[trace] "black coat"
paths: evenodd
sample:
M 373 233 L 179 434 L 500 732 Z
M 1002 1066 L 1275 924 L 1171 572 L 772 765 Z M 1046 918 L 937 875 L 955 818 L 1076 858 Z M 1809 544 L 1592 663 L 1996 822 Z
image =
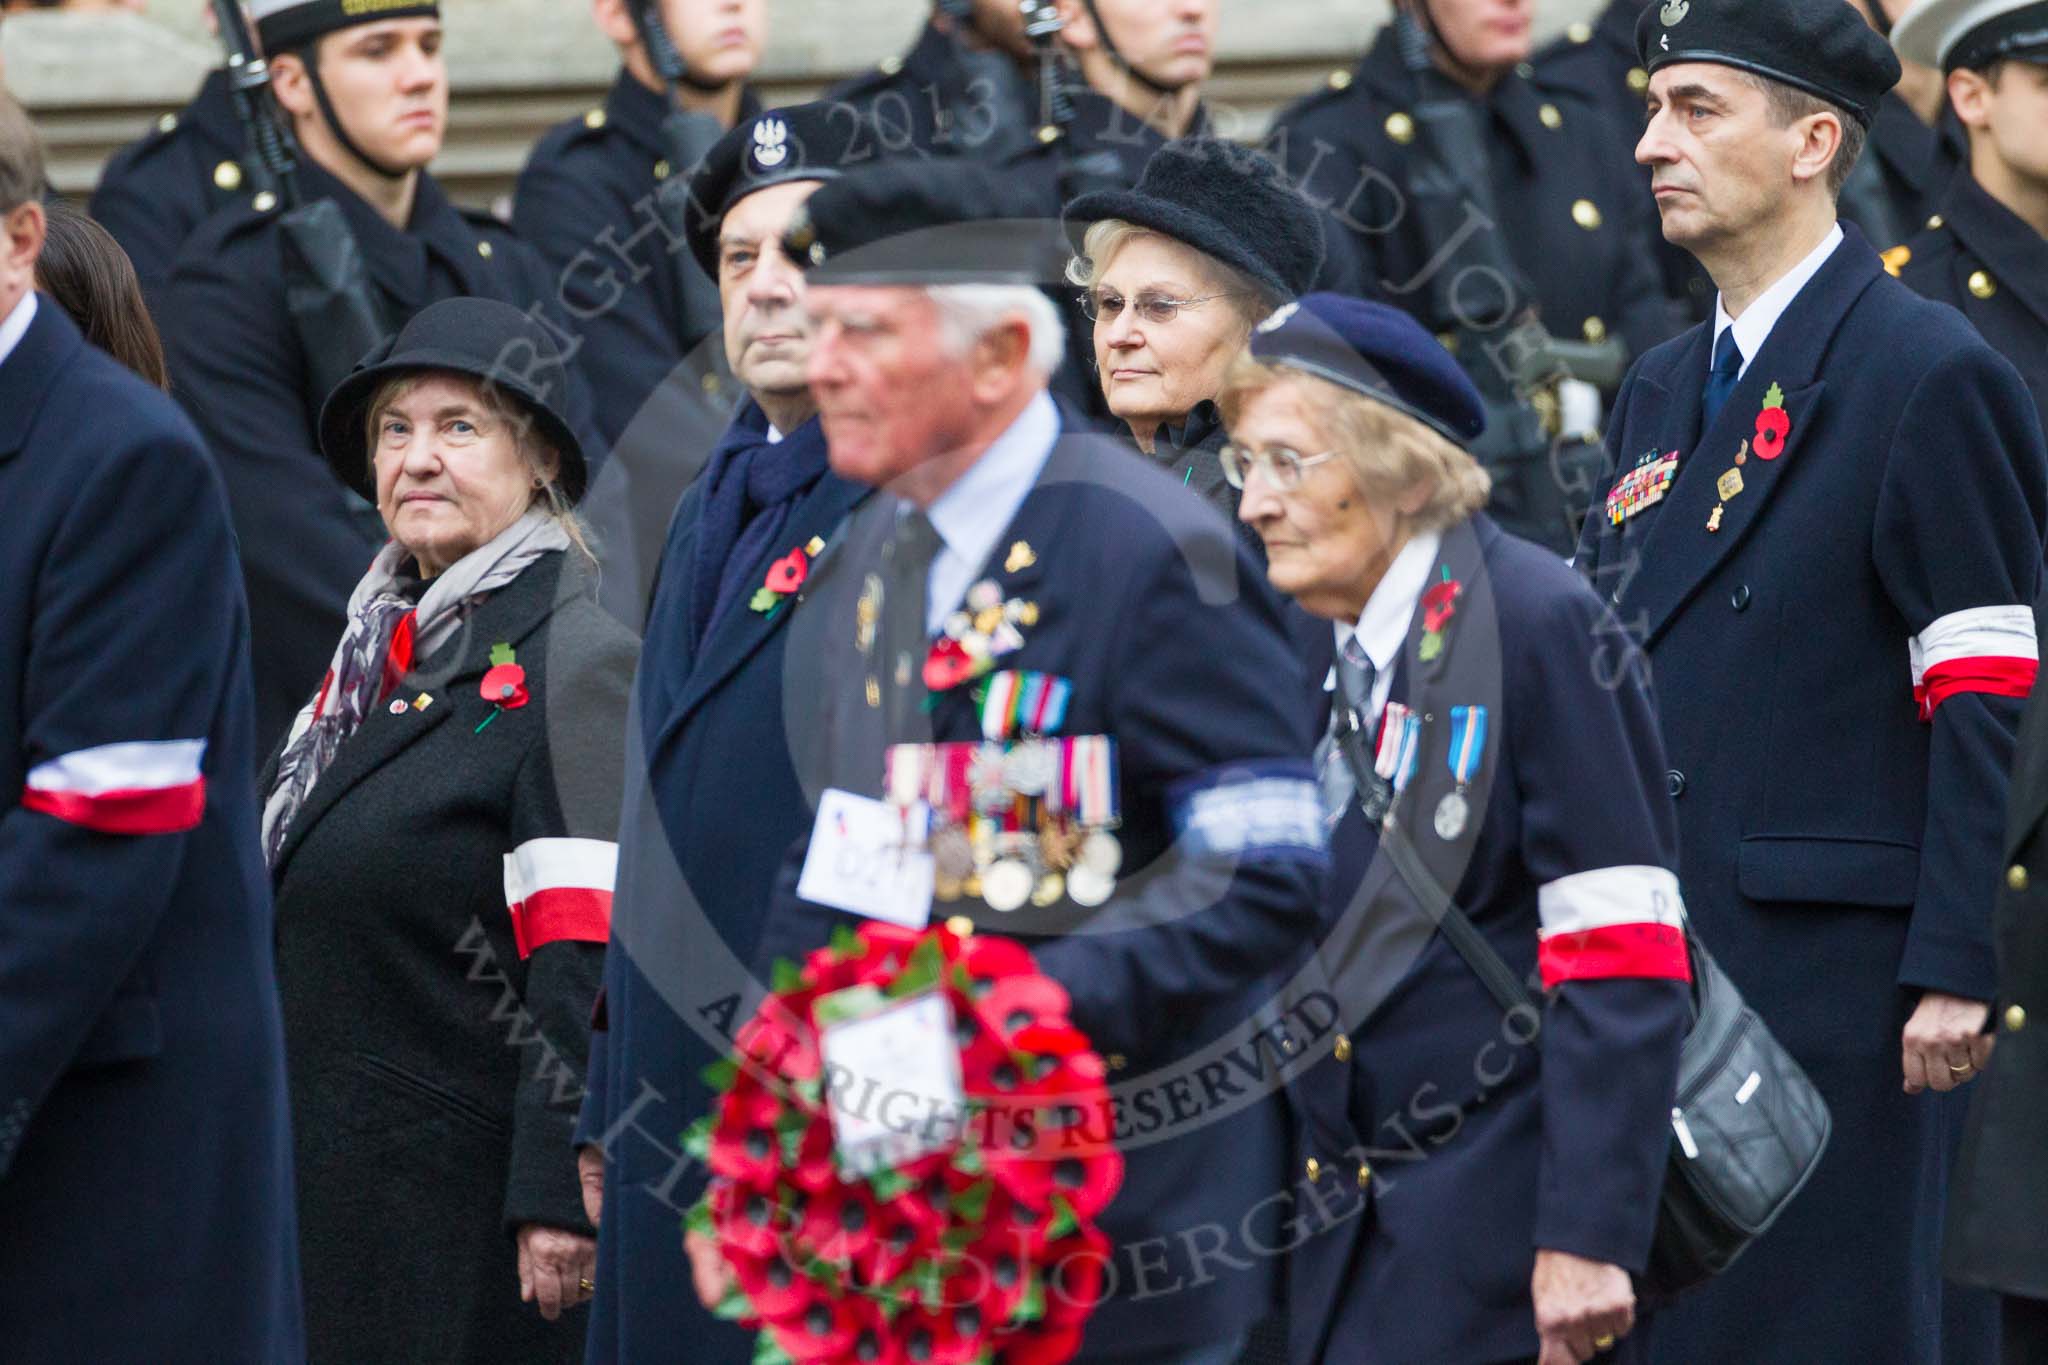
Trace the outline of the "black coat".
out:
M 319 452 L 315 423 L 324 393 L 311 393 L 307 357 L 288 310 L 279 215 L 251 205 L 218 213 L 192 235 L 178 261 L 159 316 L 175 392 L 207 439 L 226 481 L 250 604 L 258 751 L 276 744 L 321 677 L 344 625 L 347 597 L 386 535 L 373 510 L 338 484 Z M 525 308 L 553 304 L 553 278 L 536 254 L 498 220 L 454 207 L 431 177 L 422 174 L 409 226 L 401 232 L 336 179 L 308 161 L 299 168 L 304 196 L 336 201 L 356 238 L 386 323 L 397 328 L 429 304 L 457 296 L 493 298 Z M 589 425 L 588 395 L 578 376 L 563 404 L 595 473 L 605 448 Z
M 1975 1089 L 1949 1209 L 1944 1270 L 1953 1280 L 2027 1298 L 2048 1301 L 2048 1246 L 2041 1234 L 2048 1221 L 2048 914 L 2042 902 L 2048 886 L 2048 714 L 2037 699 L 2022 722 L 2010 792 L 2004 844 L 2006 866 L 1994 912 L 1993 932 L 1998 965 L 1998 995 L 1991 1022 L 1999 1037 L 1991 1063 Z
M 276 865 L 278 955 L 292 1089 L 312 1360 L 557 1361 L 581 1359 L 582 1314 L 549 1325 L 518 1298 L 513 1230 L 530 1222 L 587 1233 L 570 1139 L 585 1072 L 588 1018 L 601 970 L 603 942 L 565 937 L 521 952 L 508 904 L 508 854 L 526 868 L 522 916 L 533 925 L 547 891 L 587 891 L 609 920 L 627 696 L 637 645 L 593 600 L 588 576 L 558 551 L 488 597 L 454 639 L 414 670 L 343 746 L 291 826 Z M 494 716 L 478 685 L 497 643 L 514 648 L 530 701 Z M 555 874 L 565 855 L 595 877 Z
M 1867 153 L 1852 171 L 1839 199 L 1840 217 L 1856 224 L 1880 251 L 1908 241 L 1921 228 L 1956 167 L 1968 159 L 1960 130 L 1944 99 L 1944 116 L 1939 127 L 1926 126 L 1898 94 L 1892 91 L 1880 101 L 1868 131 Z

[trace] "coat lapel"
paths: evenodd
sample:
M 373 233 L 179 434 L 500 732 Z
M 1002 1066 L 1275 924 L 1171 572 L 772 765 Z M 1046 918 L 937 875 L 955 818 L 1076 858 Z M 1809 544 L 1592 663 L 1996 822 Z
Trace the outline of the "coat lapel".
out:
M 1630 575 L 1616 604 L 1623 620 L 1640 627 L 1645 645 L 1654 642 L 1686 602 L 1753 531 L 1776 490 L 1809 457 L 1807 435 L 1822 419 L 1825 384 L 1817 377 L 1830 345 L 1851 307 L 1882 272 L 1875 254 L 1854 227 L 1845 227 L 1845 240 L 1782 316 L 1711 427 L 1688 443 L 1684 437 L 1697 433 L 1711 326 L 1697 328 L 1692 344 L 1684 348 L 1662 394 L 1643 394 L 1637 404 L 1661 409 L 1658 450 L 1685 450 L 1671 491 L 1642 535 L 1642 558 L 1651 571 Z M 1756 451 L 1757 421 L 1772 387 L 1778 387 L 1791 425 L 1780 455 L 1766 461 Z M 1724 500 L 1717 485 L 1732 470 L 1740 475 L 1741 490 Z M 1721 513 L 1717 530 L 1708 529 L 1717 506 Z
M 0 365 L 0 459 L 8 458 L 24 449 L 31 425 L 54 379 L 68 366 L 83 344 L 80 334 L 56 302 L 47 295 L 38 295 L 34 319 L 12 353 Z
M 273 880 L 281 879 L 290 859 L 311 830 L 348 792 L 438 728 L 455 712 L 454 697 L 464 686 L 475 684 L 490 667 L 489 652 L 499 641 L 519 645 L 550 617 L 560 599 L 556 585 L 574 589 L 566 563 L 558 575 L 545 557 L 488 598 L 455 638 L 461 652 L 451 672 L 418 667 L 401 682 L 395 696 L 408 696 L 425 689 L 442 703 L 423 710 L 415 707 L 396 717 L 374 709 L 356 733 L 343 742 L 330 767 L 322 774 L 291 824 L 273 871 Z

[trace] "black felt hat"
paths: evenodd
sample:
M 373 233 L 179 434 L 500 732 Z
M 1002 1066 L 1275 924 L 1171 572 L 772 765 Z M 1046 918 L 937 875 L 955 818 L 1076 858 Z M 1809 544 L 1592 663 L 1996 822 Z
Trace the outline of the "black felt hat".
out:
M 1667 0 L 1647 6 L 1637 23 L 1636 40 L 1641 65 L 1650 74 L 1671 64 L 1696 62 L 1728 66 L 1778 81 L 1839 105 L 1867 128 L 1884 94 L 1896 86 L 1902 71 L 1893 49 L 1846 0 Z
M 836 179 L 846 171 L 860 121 L 847 118 L 844 104 L 817 102 L 766 111 L 733 127 L 712 147 L 690 179 L 683 223 L 692 254 L 708 276 L 718 278 L 719 234 L 726 214 L 741 198 L 774 185 L 796 181 Z
M 484 382 L 532 418 L 543 438 L 560 456 L 557 485 L 571 504 L 582 499 L 589 473 L 585 451 L 559 407 L 565 400 L 570 376 L 560 351 L 548 330 L 512 304 L 464 296 L 442 301 L 423 309 L 394 336 L 371 351 L 324 402 L 318 423 L 322 451 L 337 479 L 372 502 L 376 501 L 367 431 L 368 408 L 384 381 L 425 372 L 454 373 Z
M 799 209 L 784 237 L 785 251 L 806 270 L 811 284 L 933 285 L 952 284 L 1053 284 L 1061 280 L 1069 252 L 1058 224 L 1023 177 L 1000 175 L 985 167 L 957 159 L 885 162 L 848 173 L 822 187 Z
M 1077 250 L 1089 224 L 1108 219 L 1130 222 L 1186 244 L 1256 280 L 1280 302 L 1311 290 L 1327 253 L 1321 212 L 1295 189 L 1275 162 L 1246 147 L 1217 138 L 1197 137 L 1169 142 L 1150 158 L 1134 189 L 1086 193 L 1069 204 L 1064 219 Z

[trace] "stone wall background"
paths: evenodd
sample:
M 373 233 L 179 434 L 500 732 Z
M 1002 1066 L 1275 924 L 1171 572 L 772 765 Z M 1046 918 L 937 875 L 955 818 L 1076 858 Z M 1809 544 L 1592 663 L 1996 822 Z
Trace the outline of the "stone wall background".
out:
M 0 24 L 0 50 L 8 86 L 34 112 L 49 144 L 52 179 L 64 193 L 88 192 L 108 154 L 181 105 L 220 56 L 205 28 L 200 0 L 154 0 L 147 13 L 21 13 Z M 595 31 L 585 0 L 443 0 L 455 101 L 449 143 L 434 170 L 460 199 L 481 205 L 504 193 L 534 139 L 550 124 L 597 103 L 615 71 L 616 54 Z M 1254 136 L 1279 106 L 1351 60 L 1387 16 L 1386 0 L 1222 0 L 1221 62 L 1210 93 L 1230 132 Z M 759 81 L 771 101 L 799 99 L 909 46 L 929 10 L 929 0 L 771 0 L 771 40 Z M 1542 7 L 1538 25 L 1546 36 L 1596 12 L 1601 0 L 1553 0 Z

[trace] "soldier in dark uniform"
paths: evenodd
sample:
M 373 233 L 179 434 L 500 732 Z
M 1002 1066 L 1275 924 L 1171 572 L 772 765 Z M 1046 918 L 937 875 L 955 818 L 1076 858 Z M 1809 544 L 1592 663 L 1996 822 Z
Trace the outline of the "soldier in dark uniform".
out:
M 1839 221 L 1834 196 L 1898 64 L 1888 45 L 1839 0 L 1685 0 L 1646 11 L 1638 30 L 1652 113 L 1642 144 L 1667 234 L 1698 254 L 1722 287 L 1715 318 L 1641 358 L 1623 389 L 1607 437 L 1615 473 L 1581 540 L 1577 562 L 1621 619 L 1610 666 L 1653 670 L 1679 823 L 1679 872 L 1693 920 L 1731 978 L 1820 1090 L 1832 1113 L 1831 1147 L 1795 1201 L 1735 1266 L 1662 1312 L 1655 1358 L 1668 1362 L 1986 1362 L 1995 1352 L 1996 1313 L 1987 1296 L 1941 1285 L 1939 1256 L 1945 1189 L 1995 985 L 1990 924 L 2015 726 L 2039 669 L 2035 615 L 2048 513 L 2048 448 L 2024 382 L 1954 311 L 1925 301 L 1886 274 L 1870 241 Z
M 1926 64 L 1902 61 L 1902 80 L 1877 105 L 1868 134 L 1865 155 L 1852 170 L 1839 202 L 1842 219 L 1855 223 L 1881 252 L 1889 252 L 1919 231 L 1956 167 L 1968 156 L 1960 127 L 1948 111 L 1939 72 Z M 1893 24 L 1903 15 L 1912 0 L 1850 0 L 1877 32 L 1889 38 Z
M 275 742 L 319 679 L 343 624 L 347 595 L 384 533 L 372 511 L 328 476 L 318 451 L 312 351 L 293 318 L 277 211 L 250 204 L 223 211 L 194 232 L 173 273 L 163 324 L 174 389 L 207 437 L 227 483 L 251 606 L 258 732 L 262 747 Z M 254 7 L 280 105 L 290 117 L 304 158 L 299 178 L 304 198 L 338 204 L 366 263 L 373 303 L 387 332 L 429 303 L 458 295 L 489 297 L 527 307 L 552 298 L 552 276 L 536 254 L 495 218 L 454 207 L 424 167 L 441 148 L 448 90 L 436 3 L 363 8 L 346 0 L 269 0 Z M 581 429 L 588 428 L 588 394 L 576 383 L 567 403 Z M 592 431 L 585 450 L 604 448 Z
M 829 88 L 823 99 L 848 106 L 851 121 L 867 134 L 875 156 L 907 153 L 983 157 L 1011 156 L 1026 146 L 1043 120 L 1038 105 L 1035 55 L 1016 0 L 938 0 L 916 43 L 904 56 L 887 58 L 870 71 Z
M 1893 34 L 1901 53 L 1938 66 L 1947 76 L 1949 96 L 1970 141 L 1970 162 L 1954 174 L 1928 227 L 1910 241 L 1899 259 L 1900 278 L 1924 295 L 1955 305 L 2026 378 L 2044 422 L 2048 425 L 2048 4 L 2037 0 L 1932 0 L 1911 10 Z
M 177 254 L 191 233 L 209 216 L 252 195 L 254 176 L 245 161 L 246 139 L 230 95 L 225 71 L 209 73 L 193 100 L 181 110 L 161 116 L 153 132 L 121 149 L 109 160 L 89 201 L 89 214 L 109 230 L 129 256 L 153 310 L 158 312 Z

